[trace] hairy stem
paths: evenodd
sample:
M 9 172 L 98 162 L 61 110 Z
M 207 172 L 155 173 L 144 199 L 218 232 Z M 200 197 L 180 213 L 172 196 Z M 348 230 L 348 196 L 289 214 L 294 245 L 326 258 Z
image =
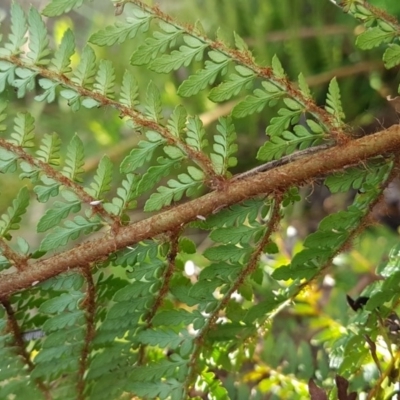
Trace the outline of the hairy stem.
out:
M 227 182 L 221 190 L 214 191 L 199 198 L 177 206 L 131 225 L 123 227 L 114 235 L 106 234 L 101 238 L 94 241 L 88 241 L 71 250 L 65 251 L 43 260 L 31 264 L 29 268 L 21 272 L 9 274 L 0 280 L 0 298 L 4 298 L 17 291 L 30 286 L 37 281 L 43 281 L 72 268 L 77 267 L 103 259 L 116 250 L 124 248 L 145 239 L 152 238 L 166 231 L 173 231 L 190 222 L 206 216 L 218 210 L 262 194 L 271 194 L 284 191 L 291 186 L 300 186 L 313 181 L 319 176 L 335 172 L 349 166 L 359 164 L 370 158 L 388 153 L 392 154 L 400 149 L 400 125 L 394 125 L 388 129 L 375 134 L 351 141 L 341 146 L 337 146 L 303 158 L 265 172 L 231 182 Z

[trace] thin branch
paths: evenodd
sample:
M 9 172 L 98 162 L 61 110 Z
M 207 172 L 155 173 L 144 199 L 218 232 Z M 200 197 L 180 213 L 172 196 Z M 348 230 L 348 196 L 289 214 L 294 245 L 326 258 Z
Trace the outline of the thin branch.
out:
M 214 326 L 221 310 L 225 309 L 234 292 L 238 290 L 248 276 L 252 274 L 256 270 L 260 257 L 268 243 L 270 243 L 272 234 L 277 228 L 280 218 L 279 211 L 280 213 L 281 195 L 274 200 L 274 204 L 272 208 L 271 216 L 266 229 L 264 235 L 257 245 L 246 266 L 240 273 L 229 289 L 220 301 L 217 306 L 208 317 L 205 325 L 199 331 L 194 341 L 194 348 L 192 351 L 188 365 L 191 370 L 187 375 L 186 381 L 184 387 L 187 392 L 194 376 L 199 371 L 196 371 L 197 360 L 203 347 L 203 345 L 205 338 L 208 333 Z
M 4 239 L 5 238 L 0 238 L 0 251 L 1 255 L 5 257 L 17 270 L 22 270 L 28 265 L 27 262 L 27 257 L 24 257 L 19 254 L 13 250 L 12 249 Z
M 161 307 L 165 298 L 168 294 L 170 287 L 170 282 L 172 278 L 173 274 L 175 270 L 175 261 L 179 251 L 178 246 L 181 229 L 174 234 L 170 241 L 171 247 L 167 256 L 168 264 L 164 272 L 162 280 L 162 285 L 152 306 L 148 313 L 143 317 L 145 321 L 145 328 L 151 328 L 152 324 L 152 320 L 160 307 Z M 144 364 L 145 349 L 145 345 L 141 344 L 139 348 L 138 365 Z
M 206 216 L 218 210 L 260 195 L 283 191 L 292 186 L 301 186 L 314 180 L 319 176 L 335 172 L 349 166 L 356 165 L 372 157 L 387 154 L 392 154 L 400 151 L 400 125 L 395 125 L 387 129 L 375 134 L 351 141 L 344 145 L 331 148 L 265 172 L 231 182 L 227 182 L 223 189 L 211 192 L 199 198 L 177 206 L 131 225 L 122 227 L 115 235 L 105 234 L 102 238 L 85 242 L 70 250 L 62 252 L 46 259 L 31 264 L 29 268 L 21 272 L 4 275 L 0 281 L 0 298 L 4 298 L 17 291 L 31 286 L 36 281 L 43 281 L 75 267 L 83 266 L 101 259 L 118 250 L 168 231 L 173 231 L 192 221 L 197 220 L 198 216 Z
M 77 399 L 81 400 L 85 399 L 84 391 L 85 387 L 85 375 L 89 362 L 90 349 L 91 343 L 95 335 L 95 321 L 96 303 L 95 299 L 96 295 L 96 291 L 95 286 L 89 265 L 82 267 L 82 273 L 86 281 L 87 288 L 86 289 L 86 297 L 82 305 L 86 311 L 86 333 L 83 347 L 81 351 L 81 355 L 79 364 L 78 381 L 76 385 L 78 395 Z
M 12 306 L 8 299 L 2 299 L 1 303 L 5 310 L 7 315 L 8 323 L 8 330 L 12 333 L 16 346 L 18 353 L 22 358 L 29 371 L 33 371 L 34 367 L 34 363 L 30 360 L 30 355 L 26 350 L 22 332 L 21 331 Z M 51 395 L 48 387 L 39 379 L 35 379 L 36 384 L 43 394 L 46 400 L 51 400 Z
M 294 38 L 299 39 L 305 39 L 317 37 L 328 36 L 337 36 L 343 34 L 352 34 L 352 29 L 347 26 L 339 25 L 325 25 L 320 27 L 302 27 L 297 29 L 277 31 L 273 31 L 265 35 L 265 42 L 272 43 L 290 40 L 290 39 Z M 250 45 L 256 44 L 260 40 L 249 37 L 250 38 L 245 38 L 246 43 Z

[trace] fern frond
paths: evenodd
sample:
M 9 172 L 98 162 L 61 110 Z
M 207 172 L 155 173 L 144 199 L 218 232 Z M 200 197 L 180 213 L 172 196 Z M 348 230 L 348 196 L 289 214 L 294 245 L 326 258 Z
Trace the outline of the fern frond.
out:
M 236 152 L 238 148 L 237 144 L 235 144 L 236 138 L 236 134 L 234 126 L 232 122 L 231 118 L 220 118 L 217 126 L 217 130 L 221 133 L 218 135 L 214 135 L 214 140 L 215 142 L 213 146 L 214 153 L 211 154 L 211 158 L 216 173 L 220 175 L 224 175 L 229 167 L 234 167 L 237 163 L 237 159 L 233 156 Z
M 55 71 L 60 74 L 64 74 L 68 73 L 72 71 L 71 65 L 71 58 L 75 51 L 75 39 L 74 35 L 70 29 L 67 29 L 64 34 L 62 38 L 61 42 L 59 46 L 55 52 L 53 59 L 51 61 L 51 68 L 54 68 Z
M 10 239 L 11 237 L 9 233 L 10 230 L 19 230 L 22 215 L 26 213 L 29 204 L 30 198 L 29 192 L 26 186 L 23 186 L 19 191 L 16 197 L 12 202 L 12 206 L 8 207 L 7 212 L 1 216 L 0 225 L 0 235 L 5 238 Z
M 258 159 L 268 161 L 281 158 L 284 155 L 292 153 L 296 150 L 301 150 L 319 144 L 324 139 L 326 135 L 318 124 L 312 124 L 313 120 L 307 120 L 305 124 L 309 125 L 306 127 L 302 125 L 294 125 L 293 132 L 285 130 L 281 133 L 280 132 L 281 127 L 278 132 L 271 136 L 270 140 L 265 143 L 259 150 L 257 156 Z
M 35 8 L 31 7 L 29 11 L 28 17 L 29 31 L 29 48 L 31 51 L 27 54 L 27 58 L 31 60 L 34 65 L 46 65 L 51 61 L 47 58 L 50 54 L 48 34 L 44 23 L 39 13 Z
M 95 199 L 101 199 L 104 193 L 110 190 L 111 186 L 112 176 L 112 172 L 113 164 L 108 156 L 104 155 L 100 161 L 93 181 L 91 184 L 91 188 L 87 189 L 88 193 Z
M 187 169 L 188 173 L 179 174 L 177 179 L 172 179 L 167 182 L 168 186 L 164 186 L 158 187 L 157 192 L 152 194 L 144 207 L 145 211 L 153 211 L 161 209 L 163 207 L 170 205 L 172 201 L 179 201 L 185 193 L 189 197 L 195 194 L 203 184 L 204 177 L 205 177 L 203 172 L 194 166 L 189 166 Z
M 65 165 L 63 169 L 63 173 L 70 179 L 74 181 L 80 182 L 82 181 L 81 174 L 85 171 L 83 170 L 84 162 L 84 151 L 83 144 L 81 140 L 78 135 L 74 135 L 69 144 L 67 149 L 67 153 Z
M 336 78 L 334 78 L 330 81 L 327 97 L 327 103 L 326 110 L 335 117 L 337 126 L 340 126 L 345 116 L 341 103 L 341 99 L 339 86 L 338 86 Z
M 57 16 L 70 11 L 75 8 L 82 6 L 83 2 L 83 0 L 50 0 L 52 1 L 48 4 L 47 4 L 43 11 L 43 14 L 49 17 L 52 17 Z
M 71 240 L 77 239 L 80 235 L 84 234 L 88 234 L 93 232 L 101 228 L 102 226 L 101 220 L 96 216 L 89 219 L 79 215 L 75 216 L 73 220 L 68 220 L 64 222 L 64 227 L 57 226 L 53 231 L 44 238 L 40 245 L 40 250 L 45 252 L 64 246 Z M 54 219 L 54 213 L 53 216 Z
M 148 30 L 150 21 L 153 17 L 151 14 L 144 12 L 140 9 L 136 8 L 133 12 L 134 12 L 134 18 L 128 18 L 126 23 L 122 23 L 118 22 L 115 25 L 106 27 L 104 30 L 99 31 L 95 33 L 89 38 L 89 42 L 101 46 L 110 46 L 116 43 L 121 43 L 128 39 L 132 39 L 140 32 L 144 32 Z
M 11 32 L 9 36 L 9 40 L 0 51 L 0 55 L 8 55 L 6 56 L 19 55 L 22 51 L 22 46 L 26 43 L 27 39 L 25 35 L 27 31 L 27 23 L 25 15 L 20 5 L 16 3 L 12 3 L 11 8 Z
M 25 148 L 30 148 L 34 146 L 33 139 L 34 141 L 34 132 L 33 134 L 34 126 L 34 118 L 28 113 L 19 113 L 14 120 L 14 131 L 11 135 L 12 140 L 11 141 L 12 143 Z

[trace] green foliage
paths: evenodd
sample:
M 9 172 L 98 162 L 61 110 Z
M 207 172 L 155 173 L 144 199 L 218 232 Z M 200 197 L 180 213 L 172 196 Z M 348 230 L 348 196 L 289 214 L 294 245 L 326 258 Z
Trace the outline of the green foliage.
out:
M 21 221 L 21 216 L 26 213 L 27 208 L 29 204 L 29 192 L 27 188 L 23 186 L 13 201 L 12 205 L 7 209 L 7 213 L 2 215 L 0 222 L 0 228 L 1 236 L 6 238 L 10 238 L 9 231 L 12 230 L 18 230 L 20 226 L 19 224 Z
M 6 194 L 0 218 L 0 398 L 89 399 L 157 398 L 161 399 L 212 398 L 311 398 L 314 380 L 333 398 L 340 389 L 334 374 L 340 374 L 363 397 L 387 398 L 398 383 L 397 339 L 400 268 L 399 247 L 395 235 L 370 236 L 372 229 L 365 230 L 371 211 L 398 170 L 398 126 L 358 139 L 345 121 L 347 83 L 333 78 L 320 93 L 312 93 L 308 69 L 299 74 L 297 84 L 289 80 L 295 69 L 284 54 L 257 53 L 251 37 L 272 14 L 277 26 L 291 15 L 296 29 L 298 4 L 284 0 L 272 10 L 267 3 L 220 1 L 204 0 L 204 10 L 213 7 L 207 30 L 218 13 L 239 25 L 231 40 L 220 30 L 213 40 L 199 22 L 192 26 L 138 0 L 115 2 L 117 16 L 86 39 L 72 25 L 62 33 L 57 30 L 64 17 L 53 24 L 61 41 L 53 40 L 39 11 L 32 6 L 26 14 L 18 3 L 11 4 L 9 33 L 0 44 L 0 163 L 2 196 Z M 343 3 L 343 10 L 364 24 L 355 43 L 363 50 L 377 49 L 387 69 L 400 64 L 399 25 L 391 16 L 361 0 Z M 323 183 L 330 194 L 351 193 L 351 202 L 306 226 L 301 242 L 293 233 L 291 221 L 306 210 L 302 185 Z M 83 0 L 51 0 L 41 13 L 49 18 L 61 15 L 82 6 Z M 351 315 L 344 300 L 362 274 L 374 276 L 374 265 L 380 278 L 364 287 L 361 298 L 348 300 L 355 313 Z M 289 37 L 287 46 L 293 50 L 293 64 L 306 65 L 295 38 Z M 330 67 L 336 67 L 322 34 L 315 38 Z M 199 108 L 233 100 L 216 108 L 211 125 Z M 95 143 L 105 129 L 112 131 L 95 155 Z M 57 134 L 49 129 L 47 114 L 56 120 Z M 267 136 L 260 142 L 254 132 L 260 126 Z M 267 162 L 241 173 L 237 172 L 258 161 Z M 335 287 L 327 288 L 330 272 Z M 259 58 L 271 61 L 260 66 Z M 104 147 L 114 140 L 112 149 Z

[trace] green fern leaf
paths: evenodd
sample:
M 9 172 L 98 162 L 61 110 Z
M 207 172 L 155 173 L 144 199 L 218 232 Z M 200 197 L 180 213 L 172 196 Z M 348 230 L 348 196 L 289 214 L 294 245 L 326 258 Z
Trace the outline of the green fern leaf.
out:
M 12 202 L 12 206 L 8 207 L 7 213 L 1 215 L 0 226 L 0 235 L 6 239 L 10 239 L 11 237 L 8 232 L 11 230 L 17 230 L 20 228 L 21 216 L 26 213 L 30 198 L 28 189 L 24 185 L 19 191 L 16 197 Z
M 151 291 L 152 282 L 144 282 L 144 287 L 137 280 L 130 285 L 127 285 L 122 288 L 116 292 L 113 300 L 117 303 L 111 307 L 107 317 L 112 319 L 119 318 L 119 313 L 123 312 L 117 304 L 123 302 L 130 302 L 134 300 L 143 296 L 147 296 Z M 117 312 L 117 315 L 113 314 Z
M 283 108 L 278 111 L 278 117 L 273 117 L 270 122 L 266 130 L 267 134 L 272 137 L 280 135 L 284 132 L 284 130 L 289 128 L 290 125 L 297 123 L 301 114 L 301 110 L 290 110 Z M 284 99 L 287 100 L 289 99 Z
M 109 191 L 111 187 L 112 175 L 113 164 L 108 156 L 104 155 L 101 159 L 98 166 L 96 173 L 94 177 L 94 181 L 91 184 L 91 188 L 85 189 L 93 198 L 97 199 L 101 199 L 103 194 L 108 191 Z
M 0 254 L 0 272 L 2 272 L 6 270 L 11 267 L 11 263 L 10 262 L 7 258 Z M 1 382 L 1 378 L 0 380 Z
M 280 135 L 271 136 L 270 140 L 265 143 L 259 150 L 256 158 L 263 161 L 268 161 L 281 158 L 284 155 L 292 153 L 296 150 L 301 150 L 320 143 L 324 136 L 324 133 L 316 134 L 310 131 L 305 127 L 301 125 L 296 125 L 293 130 L 293 132 L 287 131 L 283 131 Z
M 129 155 L 125 158 L 121 164 L 120 169 L 121 173 L 128 173 L 134 171 L 145 163 L 145 162 L 150 160 L 155 150 L 166 141 L 159 133 L 153 131 L 146 132 L 146 136 L 149 141 L 140 141 L 137 148 L 132 150 Z
M 6 85 L 12 85 L 14 82 L 15 72 L 17 67 L 15 66 L 11 63 L 4 61 L 0 60 L 0 93 L 4 92 Z M 1 47 L 0 49 L 0 56 L 1 54 Z
M 195 254 L 196 252 L 196 247 L 195 243 L 191 240 L 185 237 L 181 237 L 179 240 L 179 250 L 184 253 L 189 254 Z
M 11 135 L 12 139 L 10 141 L 15 144 L 24 148 L 30 148 L 34 146 L 34 131 L 33 133 L 34 127 L 34 118 L 28 113 L 18 113 L 14 121 L 14 131 Z
M 378 27 L 374 27 L 368 29 L 359 35 L 356 40 L 356 45 L 360 48 L 364 50 L 371 49 L 381 44 L 389 41 L 395 37 L 396 33 L 394 30 L 387 32 L 382 30 Z
M 16 171 L 18 158 L 15 154 L 9 151 L 2 148 L 0 148 L 0 171 L 4 173 L 8 172 L 11 173 Z
M 5 132 L 7 129 L 7 125 L 2 123 L 6 120 L 7 116 L 6 112 L 8 104 L 8 102 L 3 100 L 0 100 L 0 132 Z
M 37 72 L 28 69 L 22 68 L 16 68 L 15 73 L 17 77 L 12 83 L 13 86 L 17 88 L 17 98 L 21 98 L 25 96 L 27 91 L 32 91 L 35 86 L 35 80 Z
M 204 173 L 196 167 L 190 166 L 188 168 L 188 174 L 178 174 L 178 180 L 172 179 L 168 181 L 168 187 L 162 186 L 158 188 L 156 193 L 153 193 L 145 205 L 144 210 L 147 211 L 155 211 L 161 209 L 162 207 L 170 205 L 172 201 L 179 201 L 185 193 L 189 197 L 195 194 L 198 189 L 203 185 Z
M 130 39 L 134 38 L 139 32 L 145 32 L 149 29 L 149 24 L 153 16 L 139 9 L 134 9 L 133 12 L 136 18 L 127 18 L 127 23 L 122 23 L 118 22 L 111 26 L 107 26 L 106 28 L 95 33 L 89 38 L 89 42 L 101 46 L 110 46 L 116 43 L 124 43 L 128 38 Z
M 56 88 L 60 85 L 56 82 L 54 82 L 46 78 L 40 78 L 39 81 L 39 85 L 43 90 L 44 88 L 44 92 L 40 95 L 35 96 L 35 100 L 40 102 L 41 101 L 46 101 L 50 103 L 54 101 L 56 97 Z
M 183 345 L 185 340 L 192 342 L 193 339 L 186 330 L 182 330 L 179 332 L 169 329 L 161 329 L 155 330 L 147 329 L 149 330 L 142 331 L 137 334 L 135 338 L 139 343 L 143 343 L 154 346 L 159 346 L 163 348 L 168 347 L 172 349 L 176 349 Z
M 167 123 L 167 127 L 174 136 L 178 138 L 180 137 L 182 133 L 186 126 L 187 113 L 185 109 L 182 105 L 177 105 L 179 106 L 176 106 Z
M 54 68 L 55 71 L 60 74 L 64 74 L 68 73 L 72 70 L 70 66 L 71 62 L 71 58 L 75 51 L 75 39 L 73 34 L 71 30 L 67 29 L 64 34 L 61 41 L 60 45 L 57 49 L 51 62 L 52 64 L 52 69 Z
M 122 85 L 120 95 L 120 102 L 128 107 L 133 109 L 139 103 L 138 98 L 138 86 L 137 82 L 134 77 L 134 76 L 131 72 L 126 70 L 123 77 Z
M 64 227 L 57 226 L 53 231 L 44 238 L 40 245 L 40 251 L 46 251 L 57 249 L 61 246 L 67 245 L 68 241 L 77 239 L 81 234 L 88 234 L 101 228 L 102 225 L 100 220 L 97 218 L 87 219 L 79 215 L 75 216 L 73 220 L 68 220 L 64 222 Z
M 211 153 L 210 157 L 214 167 L 215 172 L 218 174 L 225 174 L 228 168 L 237 165 L 237 158 L 232 155 L 236 153 L 238 148 L 236 141 L 236 134 L 234 126 L 230 117 L 223 117 L 219 119 L 219 124 L 217 125 L 217 129 L 220 135 L 214 135 L 214 142 L 213 147 L 214 153 Z
M 226 262 L 220 262 L 218 263 L 213 263 L 209 266 L 203 269 L 200 274 L 199 279 L 203 280 L 207 280 L 211 281 L 218 280 L 225 283 L 230 283 L 234 281 L 239 275 L 241 271 L 241 267 L 240 264 L 229 264 Z
M 61 313 L 65 311 L 73 311 L 78 308 L 79 304 L 85 295 L 80 291 L 70 291 L 67 293 L 62 293 L 58 296 L 45 301 L 39 306 L 39 311 L 46 314 L 50 314 Z
M 126 178 L 122 182 L 121 187 L 117 188 L 117 193 L 118 197 L 113 198 L 112 203 L 109 207 L 108 204 L 110 203 L 105 203 L 105 209 L 115 215 L 122 215 L 125 210 L 132 208 L 132 202 L 136 194 L 136 190 L 139 179 L 136 175 L 132 174 L 127 174 Z
M 230 261 L 234 263 L 241 262 L 245 262 L 251 251 L 248 247 L 244 248 L 238 247 L 233 244 L 227 244 L 225 245 L 217 246 L 206 249 L 203 255 L 211 261 L 215 261 L 219 262 L 222 261 Z
M 147 87 L 146 94 L 146 100 L 145 115 L 149 118 L 156 122 L 161 122 L 162 118 L 162 106 L 160 93 L 156 85 L 151 81 L 150 81 Z
M 82 53 L 80 63 L 77 68 L 74 72 L 74 76 L 71 78 L 72 82 L 73 82 L 79 86 L 83 86 L 84 87 L 92 83 L 94 79 L 96 72 L 96 59 L 95 54 L 93 50 L 90 46 L 85 46 Z
M 153 260 L 157 258 L 158 254 L 159 247 L 157 243 L 151 240 L 147 240 L 142 242 L 134 247 L 128 247 L 122 250 L 117 253 L 117 257 L 115 261 L 115 265 L 121 265 L 125 267 L 129 266 L 133 266 L 139 263 L 140 265 L 147 259 Z
M 142 382 L 146 382 L 157 381 L 163 378 L 169 378 L 173 377 L 176 373 L 176 368 L 184 367 L 188 360 L 184 360 L 178 354 L 174 354 L 172 358 L 168 360 L 162 360 L 148 364 L 148 365 L 136 367 L 134 371 L 135 379 L 133 379 L 139 383 Z
M 255 77 L 254 72 L 247 68 L 239 65 L 234 68 L 240 74 L 231 74 L 228 80 L 222 83 L 218 86 L 210 90 L 209 99 L 215 102 L 220 102 L 225 101 L 236 95 L 244 88 L 249 88 L 251 84 Z
M 37 184 L 40 180 L 39 178 L 41 173 L 40 169 L 27 162 L 22 160 L 19 164 L 20 168 L 22 171 L 19 176 L 21 180 L 26 178 L 31 180 L 33 184 Z
M 335 214 L 331 214 L 322 221 L 317 231 L 308 236 L 303 244 L 307 247 L 295 255 L 290 265 L 280 267 L 274 271 L 273 276 L 276 279 L 310 279 L 316 275 L 319 269 L 326 264 L 357 229 L 362 219 L 370 210 L 370 204 L 381 194 L 382 174 L 379 170 L 371 172 L 370 180 L 368 187 L 364 187 L 365 192 L 358 194 L 355 199 L 353 205 L 349 207 L 347 211 L 341 211 Z M 390 168 L 383 174 L 386 181 L 390 175 Z
M 213 241 L 222 243 L 227 244 L 249 244 L 250 242 L 257 233 L 265 231 L 265 227 L 238 226 L 234 228 L 230 227 L 226 227 L 213 230 L 210 235 L 210 237 Z
M 76 213 L 80 211 L 81 207 L 81 203 L 79 199 L 77 199 L 70 203 L 65 203 L 57 201 L 53 204 L 51 208 L 47 210 L 43 216 L 40 219 L 37 226 L 37 232 L 44 232 L 56 226 L 71 213 Z
M 34 192 L 36 193 L 39 203 L 40 202 L 44 203 L 48 201 L 50 197 L 54 197 L 58 195 L 60 186 L 60 183 L 52 179 L 47 177 L 44 175 L 40 176 L 41 181 L 46 185 L 44 186 L 40 185 L 36 185 L 34 188 Z
M 176 160 L 181 159 L 185 157 L 185 153 L 180 148 L 176 146 L 171 146 L 167 145 L 163 147 L 163 149 L 164 153 L 170 158 L 174 160 Z
M 333 78 L 330 83 L 328 91 L 327 100 L 326 110 L 335 117 L 337 126 L 340 126 L 345 117 L 344 110 L 343 112 L 341 101 L 340 90 L 336 78 Z
M 241 37 L 235 32 L 233 32 L 234 36 L 235 44 L 236 48 L 244 54 L 249 59 L 254 61 L 253 57 L 246 42 L 244 41 L 242 37 Z
M 178 168 L 180 164 L 180 159 L 171 159 L 163 157 L 158 157 L 157 161 L 159 165 L 151 166 L 147 171 L 142 177 L 138 184 L 137 189 L 137 195 L 139 195 L 146 192 L 156 185 L 163 177 L 168 176 L 171 172 L 173 168 Z
M 68 272 L 57 276 L 45 281 L 41 283 L 41 287 L 45 290 L 62 291 L 68 291 L 72 290 L 76 291 L 81 290 L 84 284 L 84 280 L 81 274 L 74 272 Z
M 50 54 L 48 34 L 44 23 L 39 13 L 35 8 L 31 7 L 29 11 L 28 17 L 29 31 L 30 36 L 29 39 L 29 46 L 30 52 L 27 53 L 27 58 L 31 60 L 33 64 L 38 65 L 47 65 L 51 60 L 47 58 Z
M 0 55 L 4 55 L 8 56 L 13 55 L 17 55 L 21 53 L 23 47 L 27 40 L 26 34 L 27 30 L 27 24 L 26 17 L 20 5 L 13 2 L 11 5 L 11 32 L 9 36 L 9 42 L 4 45 L 4 49 L 0 49 Z
M 261 208 L 265 206 L 265 201 L 254 200 L 247 200 L 240 204 L 236 204 L 230 207 L 219 212 L 219 213 L 208 216 L 206 221 L 195 223 L 202 229 L 213 229 L 217 227 L 232 226 L 236 224 L 240 225 L 244 224 L 247 220 L 254 221 L 258 215 Z
M 56 166 L 60 165 L 60 155 L 61 141 L 59 137 L 56 133 L 51 134 L 44 134 L 39 148 L 36 152 L 37 159 L 45 163 Z
M 65 165 L 63 169 L 63 174 L 70 179 L 79 182 L 83 181 L 80 175 L 82 175 L 84 171 L 83 167 L 84 165 L 84 149 L 83 144 L 79 136 L 75 134 L 68 145 Z
M 208 144 L 208 142 L 205 138 L 205 130 L 203 124 L 201 120 L 198 116 L 188 118 L 186 138 L 185 140 L 188 145 L 192 148 L 198 151 L 202 151 Z
M 160 326 L 178 326 L 182 324 L 186 326 L 194 322 L 194 320 L 198 318 L 202 318 L 201 314 L 197 310 L 190 312 L 184 309 L 172 309 L 168 310 L 164 310 L 155 315 L 153 321 L 153 325 L 157 327 Z
M 244 100 L 235 106 L 232 111 L 232 115 L 237 118 L 241 118 L 254 113 L 259 112 L 268 104 L 272 106 L 276 105 L 279 98 L 285 97 L 285 92 L 281 91 L 278 87 L 271 83 L 267 82 L 261 82 L 264 90 L 260 89 L 255 89 L 253 93 L 255 95 L 246 96 L 245 100 Z
M 144 65 L 148 64 L 158 56 L 160 52 L 164 52 L 169 47 L 174 46 L 176 41 L 182 34 L 182 30 L 179 29 L 171 24 L 168 24 L 160 20 L 159 25 L 164 32 L 155 31 L 153 34 L 154 38 L 147 38 L 143 44 L 133 53 L 130 61 L 132 65 Z
M 86 108 L 90 109 L 95 107 L 99 107 L 100 106 L 100 102 L 90 97 L 85 97 L 87 98 L 82 99 L 81 104 L 83 106 Z
M 78 325 L 83 325 L 85 313 L 81 310 L 74 310 L 74 311 L 53 316 L 51 319 L 47 319 L 43 325 L 43 331 L 48 332 L 58 331 Z M 35 375 L 39 372 L 35 368 Z
M 111 61 L 109 60 L 101 60 L 100 62 L 98 71 L 95 79 L 96 81 L 93 86 L 96 91 L 109 98 L 112 99 L 114 98 L 115 71 Z
M 205 68 L 196 72 L 196 74 L 192 75 L 179 86 L 178 93 L 179 95 L 185 97 L 189 97 L 194 95 L 205 88 L 208 84 L 213 84 L 219 73 L 223 75 L 226 73 L 227 67 L 231 60 L 226 56 L 221 53 L 214 51 L 210 51 L 208 54 L 212 61 L 207 60 L 205 63 Z
M 60 91 L 60 95 L 65 98 L 68 102 L 68 104 L 71 108 L 73 111 L 77 111 L 80 109 L 81 103 L 81 97 L 79 93 L 73 90 L 69 89 L 65 89 Z
M 271 65 L 275 76 L 281 79 L 285 79 L 286 77 L 285 71 L 284 70 L 279 59 L 275 54 L 272 59 Z
M 152 61 L 149 67 L 152 70 L 159 73 L 168 73 L 172 71 L 172 70 L 176 70 L 183 66 L 188 66 L 194 59 L 198 61 L 203 58 L 203 50 L 209 46 L 200 40 L 192 36 L 185 35 L 183 38 L 184 42 L 188 45 L 183 45 L 179 47 L 179 51 L 177 50 L 172 51 L 171 54 L 163 55 Z
M 131 382 L 126 385 L 126 390 L 127 390 L 142 398 L 156 398 L 165 399 L 170 398 L 175 400 L 177 399 L 181 399 L 183 395 L 183 384 L 175 379 L 167 379 L 162 382 Z M 171 369 L 171 365 L 169 368 Z
M 397 44 L 390 44 L 386 50 L 383 56 L 384 66 L 388 69 L 400 64 L 400 46 Z
M 357 167 L 348 169 L 344 172 L 333 174 L 326 178 L 324 182 L 328 187 L 332 193 L 345 192 L 354 189 L 358 190 L 362 189 L 364 185 L 369 185 L 376 180 L 377 175 L 383 182 L 386 178 L 385 177 L 392 167 L 391 163 L 384 162 L 380 159 L 367 162 L 366 166 Z
M 299 87 L 300 91 L 304 97 L 308 99 L 312 99 L 312 97 L 310 89 L 303 74 L 301 72 L 298 77 Z
M 45 16 L 49 17 L 53 17 L 58 16 L 64 13 L 66 13 L 72 10 L 72 9 L 80 7 L 83 3 L 83 0 L 50 0 L 52 1 L 48 4 L 46 6 L 42 12 Z

